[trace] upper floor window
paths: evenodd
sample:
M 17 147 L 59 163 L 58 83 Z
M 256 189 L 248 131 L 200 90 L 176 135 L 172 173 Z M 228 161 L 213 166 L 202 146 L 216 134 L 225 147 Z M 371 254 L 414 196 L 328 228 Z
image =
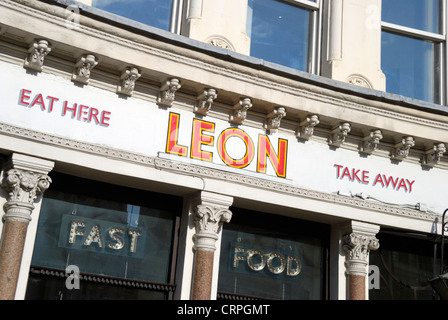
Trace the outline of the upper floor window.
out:
M 261 59 L 304 71 L 318 73 L 319 62 L 317 64 L 319 51 L 317 47 L 319 35 L 319 21 L 320 5 L 319 0 L 310 1 L 302 0 L 248 0 L 248 16 L 247 33 L 251 40 L 250 55 Z
M 92 0 L 92 6 L 105 11 L 112 13 L 164 30 L 175 32 L 174 28 L 175 20 L 174 16 L 179 0 Z
M 386 76 L 386 91 L 417 99 L 435 103 L 444 103 L 444 98 L 442 85 L 443 81 L 443 47 L 445 40 L 444 20 L 443 9 L 445 4 L 443 0 L 382 0 L 382 69 Z

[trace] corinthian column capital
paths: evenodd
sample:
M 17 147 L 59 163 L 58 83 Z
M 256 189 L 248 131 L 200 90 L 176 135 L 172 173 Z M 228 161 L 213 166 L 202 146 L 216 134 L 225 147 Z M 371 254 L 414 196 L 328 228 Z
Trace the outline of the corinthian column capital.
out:
M 8 193 L 7 201 L 5 204 L 5 219 L 21 220 L 28 223 L 31 219 L 31 215 L 36 199 L 48 189 L 51 183 L 51 178 L 46 174 L 53 168 L 53 163 L 48 161 L 17 154 L 13 154 L 9 165 L 10 169 L 6 171 L 1 187 Z
M 370 250 L 377 250 L 379 247 L 379 241 L 375 236 L 379 229 L 380 228 L 374 228 L 367 224 L 353 221 L 352 224 L 352 230 L 342 238 L 343 242 L 342 248 L 346 256 L 345 266 L 346 264 L 346 273 L 350 275 L 366 275 L 367 272 L 366 268 L 369 262 L 369 256 Z
M 196 233 L 194 236 L 195 250 L 203 250 L 214 251 L 216 250 L 215 243 L 218 239 L 218 234 L 222 224 L 230 222 L 232 214 L 229 208 L 232 202 L 232 198 L 206 192 L 202 192 L 200 196 L 199 203 L 195 206 L 194 217 L 194 222 Z

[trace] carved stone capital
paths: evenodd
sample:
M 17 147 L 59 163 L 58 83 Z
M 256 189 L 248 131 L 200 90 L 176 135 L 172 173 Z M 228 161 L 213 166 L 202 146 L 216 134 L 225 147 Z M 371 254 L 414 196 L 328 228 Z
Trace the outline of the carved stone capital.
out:
M 346 123 L 342 123 L 337 127 L 331 131 L 329 139 L 329 143 L 331 146 L 340 147 L 344 142 L 348 134 L 351 130 L 351 126 L 350 123 L 344 122 Z
M 30 171 L 26 171 L 18 169 L 9 169 L 6 174 L 2 186 L 3 189 L 8 192 L 8 199 L 5 205 L 6 214 L 5 215 L 5 220 L 9 219 L 20 220 L 29 222 L 31 219 L 31 214 L 34 207 L 34 203 L 38 196 L 42 195 L 44 191 L 48 189 L 52 181 L 48 175 L 41 173 L 35 173 Z
M 98 63 L 95 56 L 90 54 L 80 57 L 75 65 L 75 68 L 72 74 L 72 81 L 78 82 L 84 84 L 88 84 L 90 79 L 91 71 Z
M 299 124 L 299 130 L 298 130 L 296 135 L 297 137 L 305 140 L 309 140 L 309 138 L 313 135 L 314 131 L 314 127 L 319 124 L 319 119 L 318 115 L 309 115 L 309 116 Z
M 42 71 L 44 62 L 46 55 L 50 53 L 51 49 L 48 41 L 44 40 L 40 40 L 33 43 L 28 50 L 28 54 L 24 62 L 24 67 L 33 70 L 38 71 Z
M 369 263 L 368 259 L 370 250 L 377 250 L 379 247 L 379 241 L 375 236 L 371 235 L 367 235 L 355 232 L 348 234 L 343 237 L 343 249 L 346 255 L 346 259 L 345 263 L 346 267 L 346 273 L 350 275 L 366 275 L 366 267 Z
M 237 124 L 242 124 L 244 120 L 245 120 L 247 116 L 247 112 L 252 106 L 252 102 L 250 98 L 242 98 L 238 103 L 233 106 L 233 110 L 231 112 L 229 116 L 229 122 Z
M 158 101 L 158 103 L 162 105 L 167 107 L 171 107 L 175 99 L 175 94 L 181 87 L 181 85 L 179 79 L 173 78 L 172 79 L 166 80 L 162 85 L 160 89 L 160 95 Z
M 283 107 L 275 107 L 272 112 L 270 112 L 267 116 L 265 123 L 265 129 L 268 130 L 273 131 L 277 130 L 280 126 L 282 118 L 286 116 L 286 109 Z
M 401 161 L 409 155 L 410 148 L 414 146 L 415 144 L 414 138 L 410 136 L 403 138 L 401 142 L 395 145 L 394 154 L 391 156 L 396 160 Z
M 197 102 L 195 106 L 193 111 L 198 114 L 207 115 L 211 108 L 214 100 L 217 98 L 217 92 L 216 90 L 212 88 L 207 88 L 209 89 L 204 89 L 204 90 L 197 98 Z
M 218 232 L 220 228 L 224 222 L 230 222 L 232 215 L 231 211 L 225 207 L 208 205 L 204 204 L 201 204 L 196 206 L 194 221 L 196 230 L 196 234 L 194 235 L 195 249 L 200 250 L 216 251 L 215 243 L 218 239 Z
M 117 87 L 117 92 L 118 94 L 122 94 L 128 96 L 132 96 L 133 91 L 135 87 L 135 83 L 137 80 L 141 75 L 138 69 L 133 67 L 129 68 L 123 72 L 120 78 L 120 83 Z
M 433 167 L 438 163 L 443 155 L 446 151 L 446 147 L 444 143 L 435 143 L 432 149 L 426 151 L 423 157 L 423 161 L 422 162 L 424 166 Z

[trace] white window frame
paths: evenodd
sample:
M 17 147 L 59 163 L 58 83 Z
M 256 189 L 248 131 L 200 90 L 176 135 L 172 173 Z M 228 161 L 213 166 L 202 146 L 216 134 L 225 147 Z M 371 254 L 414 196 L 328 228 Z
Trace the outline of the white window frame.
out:
M 283 2 L 291 4 L 301 8 L 311 10 L 312 12 L 311 16 L 312 22 L 311 30 L 309 30 L 311 39 L 310 44 L 309 53 L 310 59 L 308 69 L 310 73 L 319 75 L 321 70 L 321 47 L 322 31 L 323 13 L 322 15 L 323 7 L 323 0 L 310 1 L 306 0 L 282 0 Z
M 426 40 L 438 43 L 439 45 L 440 67 L 439 81 L 440 83 L 439 93 L 440 99 L 439 104 L 443 105 L 447 104 L 448 87 L 447 80 L 447 64 L 448 58 L 447 41 L 447 18 L 448 14 L 447 9 L 447 0 L 442 0 L 441 17 L 442 21 L 441 29 L 442 33 L 435 33 L 391 23 L 381 21 L 381 31 L 391 32 L 405 36 L 411 36 L 422 40 Z

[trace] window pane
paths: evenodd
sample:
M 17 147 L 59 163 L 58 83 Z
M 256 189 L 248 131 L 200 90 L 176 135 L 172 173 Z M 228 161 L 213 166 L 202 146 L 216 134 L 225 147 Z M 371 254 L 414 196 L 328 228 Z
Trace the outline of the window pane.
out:
M 325 226 L 310 224 L 302 221 L 270 216 L 259 213 L 248 212 L 233 208 L 232 222 L 224 226 L 221 247 L 218 292 L 223 293 L 241 295 L 247 295 L 260 298 L 287 300 L 299 299 L 304 300 L 315 300 L 322 299 L 324 294 L 324 279 L 325 267 L 323 258 L 325 250 L 323 236 L 327 230 Z M 244 222 L 237 219 L 242 217 L 250 219 Z
M 249 0 L 249 14 L 248 25 L 251 29 L 247 31 L 251 38 L 251 56 L 259 58 L 286 66 L 305 71 L 309 71 L 309 54 L 310 38 L 311 11 L 289 4 L 280 1 L 266 0 Z
M 395 34 L 388 32 L 382 32 L 382 70 L 386 76 L 386 91 L 417 99 L 435 103 L 440 103 L 440 95 L 439 91 L 440 81 L 440 67 L 439 44 L 433 42 Z
M 383 21 L 400 25 L 434 33 L 442 33 L 441 26 L 441 0 L 382 0 L 382 19 Z
M 93 0 L 92 6 L 130 19 L 165 30 L 169 30 L 170 26 L 172 6 L 173 0 Z

